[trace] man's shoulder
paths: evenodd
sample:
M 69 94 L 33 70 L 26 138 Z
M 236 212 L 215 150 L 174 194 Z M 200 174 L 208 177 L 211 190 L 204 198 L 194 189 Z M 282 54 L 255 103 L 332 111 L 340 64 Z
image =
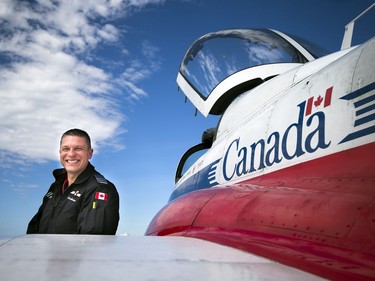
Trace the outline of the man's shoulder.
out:
M 114 184 L 103 176 L 103 175 L 95 170 L 95 172 L 93 174 L 94 181 L 96 182 L 96 185 L 107 190 L 116 190 L 116 188 Z
M 96 171 L 95 171 L 93 175 L 97 183 L 100 184 L 106 185 L 111 184 L 103 175 Z

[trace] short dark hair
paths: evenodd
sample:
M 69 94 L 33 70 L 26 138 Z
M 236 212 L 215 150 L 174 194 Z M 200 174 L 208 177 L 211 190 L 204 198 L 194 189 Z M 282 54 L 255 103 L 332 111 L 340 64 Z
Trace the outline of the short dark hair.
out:
M 74 128 L 67 131 L 61 136 L 60 144 L 61 146 L 62 139 L 66 136 L 76 136 L 81 137 L 85 139 L 89 149 L 91 149 L 91 140 L 89 135 L 86 131 L 76 128 Z

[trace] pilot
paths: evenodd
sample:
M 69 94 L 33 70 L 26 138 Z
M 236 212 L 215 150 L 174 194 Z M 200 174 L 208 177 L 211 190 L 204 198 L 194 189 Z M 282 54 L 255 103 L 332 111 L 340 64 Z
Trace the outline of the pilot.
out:
M 38 211 L 28 224 L 27 234 L 36 234 L 40 233 L 51 234 L 94 234 L 115 235 L 118 226 L 119 216 L 119 196 L 115 186 L 96 171 L 89 161 L 93 155 L 93 151 L 89 135 L 85 131 L 78 129 L 70 129 L 62 135 L 60 142 L 60 161 L 64 168 L 54 170 L 53 174 L 55 181 L 48 190 Z

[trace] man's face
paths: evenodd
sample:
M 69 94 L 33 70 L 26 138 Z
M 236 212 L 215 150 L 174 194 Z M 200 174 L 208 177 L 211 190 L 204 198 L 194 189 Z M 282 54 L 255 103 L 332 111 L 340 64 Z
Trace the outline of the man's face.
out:
M 61 140 L 60 149 L 60 160 L 62 164 L 69 174 L 74 174 L 77 176 L 87 167 L 89 160 L 92 156 L 93 150 L 89 148 L 85 138 L 80 137 L 76 136 L 68 136 L 70 135 L 62 137 L 64 138 Z

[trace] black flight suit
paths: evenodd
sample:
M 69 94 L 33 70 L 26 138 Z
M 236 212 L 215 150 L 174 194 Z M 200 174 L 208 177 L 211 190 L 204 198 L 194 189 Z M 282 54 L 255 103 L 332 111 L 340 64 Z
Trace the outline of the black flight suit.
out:
M 89 163 L 85 170 L 80 174 L 73 184 L 67 187 L 64 193 L 62 193 L 62 186 L 67 177 L 66 169 L 58 169 L 53 171 L 53 174 L 56 179 L 44 197 L 43 202 L 37 213 L 28 224 L 27 234 L 41 233 L 52 234 L 102 234 L 115 235 L 118 226 L 119 216 L 119 196 L 115 186 L 95 170 L 93 166 Z

